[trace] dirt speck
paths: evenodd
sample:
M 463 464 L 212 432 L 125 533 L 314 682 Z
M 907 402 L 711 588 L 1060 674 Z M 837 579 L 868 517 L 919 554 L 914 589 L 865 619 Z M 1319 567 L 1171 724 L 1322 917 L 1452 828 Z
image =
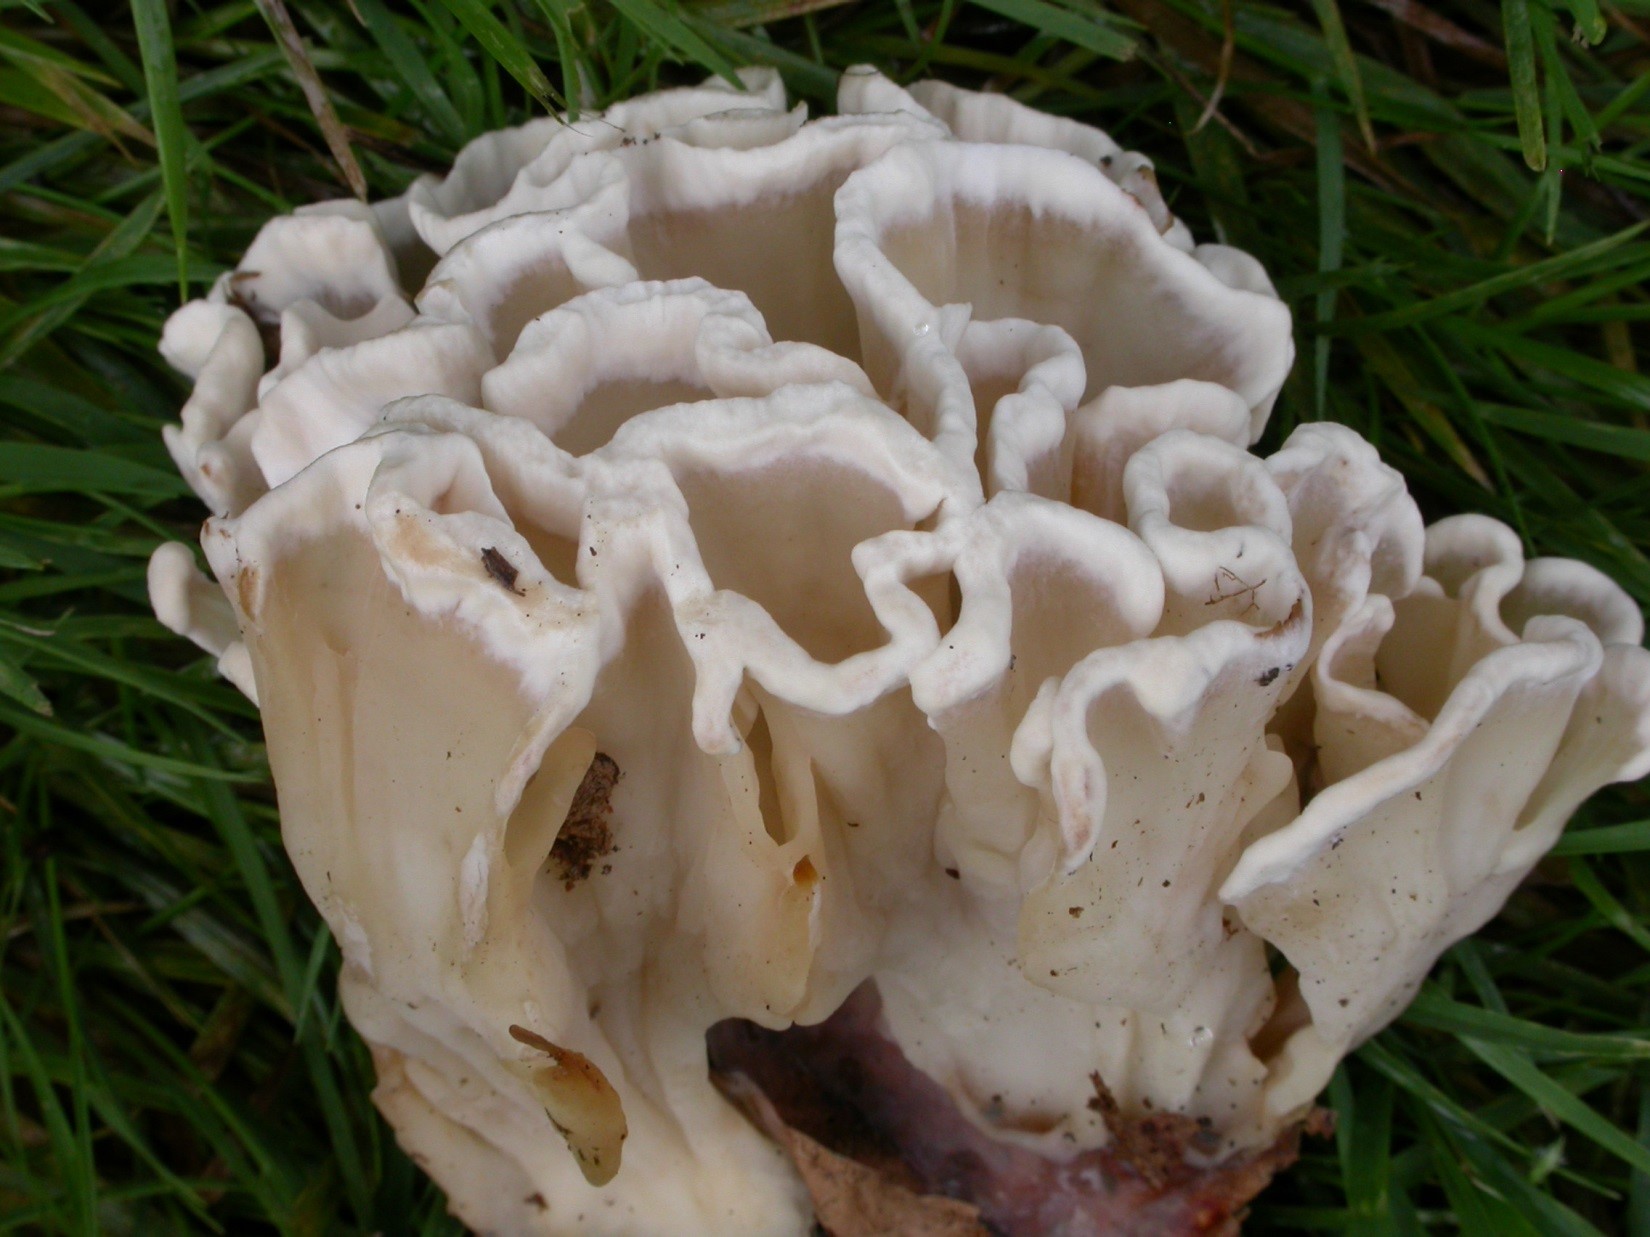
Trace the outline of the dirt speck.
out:
M 525 596 L 524 592 L 515 587 L 520 571 L 495 547 L 486 547 L 481 550 L 480 558 L 483 566 L 491 578 L 507 591 L 518 596 Z

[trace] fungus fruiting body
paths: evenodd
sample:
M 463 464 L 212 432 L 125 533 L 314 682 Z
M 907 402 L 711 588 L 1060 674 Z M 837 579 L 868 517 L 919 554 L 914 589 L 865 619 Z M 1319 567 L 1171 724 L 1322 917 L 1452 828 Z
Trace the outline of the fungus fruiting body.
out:
M 174 545 L 150 564 L 155 610 L 260 705 L 291 860 L 342 949 L 344 1008 L 375 1054 L 380 1110 L 476 1231 L 531 1234 L 805 1234 L 817 1216 L 835 1232 L 1218 1232 L 1280 1163 L 1339 1059 L 1399 1013 L 1439 953 L 1492 916 L 1589 792 L 1650 769 L 1650 667 L 1637 608 L 1590 567 L 1524 555 L 1508 528 L 1471 515 L 1425 527 L 1399 476 L 1347 428 L 1305 424 L 1268 458 L 1250 453 L 1293 359 L 1289 314 L 1248 255 L 1195 241 L 1159 196 L 1149 163 L 1093 129 L 990 95 L 847 73 L 837 116 L 809 121 L 766 71 L 746 71 L 742 91 L 719 80 L 483 137 L 398 200 L 315 205 L 267 224 L 238 268 L 168 323 L 162 351 L 196 383 L 167 445 L 212 514 L 201 539 L 217 587 Z

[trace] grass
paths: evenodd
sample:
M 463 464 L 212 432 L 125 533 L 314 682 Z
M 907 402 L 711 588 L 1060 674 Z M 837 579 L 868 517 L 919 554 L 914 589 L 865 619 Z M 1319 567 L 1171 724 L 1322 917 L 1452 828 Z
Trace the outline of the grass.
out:
M 0 1232 L 455 1234 L 438 1194 L 402 1156 L 367 1102 L 372 1070 L 333 998 L 337 955 L 286 866 L 254 710 L 147 612 L 143 562 L 159 539 L 190 537 L 202 513 L 177 480 L 158 438 L 184 391 L 154 353 L 163 316 L 232 261 L 267 215 L 362 184 L 382 195 L 447 162 L 464 139 L 570 97 L 589 105 L 755 60 L 779 64 L 796 92 L 824 105 L 840 67 L 868 60 L 897 75 L 939 74 L 1096 122 L 1154 157 L 1175 209 L 1199 231 L 1256 252 L 1295 311 L 1301 356 L 1267 438 L 1323 416 L 1356 425 L 1408 474 L 1429 515 L 1484 510 L 1517 528 L 1529 550 L 1590 560 L 1650 604 L 1650 353 L 1650 7 L 1638 0 L 1313 0 L 1286 5 L 1247 0 L 865 0 L 503 0 L 194 0 L 0 3 L 0 776 Z M 1650 1234 L 1650 796 L 1632 786 L 1599 796 L 1491 928 L 1447 955 L 1411 1012 L 1348 1063 L 1331 1090 L 1340 1128 L 1261 1200 L 1251 1233 Z

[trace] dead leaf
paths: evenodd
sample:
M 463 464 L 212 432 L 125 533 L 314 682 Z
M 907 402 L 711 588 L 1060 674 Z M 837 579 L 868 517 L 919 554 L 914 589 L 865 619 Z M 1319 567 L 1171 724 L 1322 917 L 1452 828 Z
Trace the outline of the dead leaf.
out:
M 988 1237 L 977 1207 L 938 1195 L 914 1193 L 873 1168 L 835 1152 L 785 1123 L 764 1093 L 746 1077 L 736 1074 L 716 1078 L 724 1093 L 791 1158 L 813 1201 L 817 1220 L 834 1237 L 882 1237 L 894 1233 L 906 1237 Z
M 369 197 L 366 181 L 352 150 L 348 135 L 310 58 L 306 44 L 295 26 L 283 0 L 256 0 L 257 7 L 275 34 L 289 65 L 303 92 L 329 148 L 353 194 L 363 202 Z

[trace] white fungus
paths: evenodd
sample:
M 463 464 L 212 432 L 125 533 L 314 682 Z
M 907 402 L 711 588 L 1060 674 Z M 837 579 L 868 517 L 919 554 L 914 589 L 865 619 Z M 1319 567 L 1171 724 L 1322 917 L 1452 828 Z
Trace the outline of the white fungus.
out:
M 1439 953 L 1493 916 L 1589 792 L 1650 769 L 1650 673 L 1638 611 L 1615 584 L 1577 562 L 1525 559 L 1512 531 L 1479 516 L 1424 526 L 1399 477 L 1342 426 L 1302 425 L 1270 459 L 1250 454 L 1293 358 L 1289 315 L 1253 258 L 1194 240 L 1161 199 L 1149 163 L 1093 129 L 992 96 L 850 71 L 837 117 L 808 121 L 769 71 L 490 134 L 396 202 L 323 204 L 268 223 L 238 268 L 168 322 L 162 352 L 197 384 L 167 445 L 212 515 L 202 541 L 221 596 L 177 545 L 157 551 L 149 576 L 156 612 L 260 703 L 291 860 L 343 950 L 342 1001 L 378 1063 L 377 1105 L 475 1230 L 531 1234 L 806 1234 L 814 1213 L 791 1162 L 711 1085 L 705 1031 L 728 1017 L 775 1028 L 824 1020 L 867 978 L 880 988 L 887 1033 L 990 1136 L 1060 1158 L 1108 1143 L 1090 1077 L 1097 1072 L 1123 1109 L 1205 1117 L 1227 1153 L 1264 1148 L 1302 1116 L 1343 1055 L 1398 1015 Z

